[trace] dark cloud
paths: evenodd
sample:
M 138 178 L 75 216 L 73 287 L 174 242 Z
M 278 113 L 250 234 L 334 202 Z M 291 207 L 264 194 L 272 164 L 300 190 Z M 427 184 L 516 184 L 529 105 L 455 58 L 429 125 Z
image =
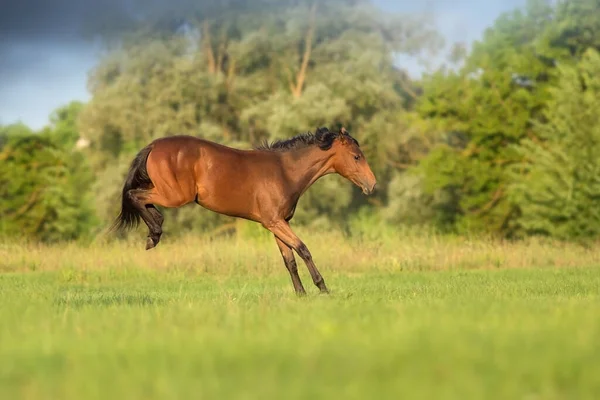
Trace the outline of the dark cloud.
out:
M 255 6 L 257 2 L 279 4 L 285 0 L 0 0 L 0 124 L 22 120 L 37 129 L 47 122 L 47 117 L 52 110 L 74 99 L 86 100 L 89 95 L 86 90 L 87 73 L 97 61 L 97 55 L 93 43 L 87 40 L 95 32 L 119 34 L 124 29 L 131 28 L 132 16 L 160 16 L 167 19 L 173 16 L 189 15 L 184 11 L 200 6 L 207 13 L 215 12 L 242 4 L 247 7 Z M 426 10 L 436 14 L 436 19 L 444 36 L 451 41 L 458 40 L 468 42 L 480 35 L 486 25 L 490 25 L 498 13 L 522 4 L 526 0 L 371 0 L 380 8 L 394 12 L 416 12 Z M 403 68 L 418 71 L 421 67 L 410 60 L 401 60 Z M 272 7 L 273 12 L 277 12 L 276 7 Z
M 293 3 L 293 0 L 133 0 L 0 0 L 0 41 L 46 41 L 67 40 L 102 31 L 125 29 L 133 20 L 133 16 L 148 15 L 166 17 L 178 15 L 185 16 L 189 10 L 201 9 L 206 13 L 219 13 L 231 7 L 240 8 L 252 8 L 259 4 L 270 4 L 275 11 L 279 3 Z M 421 3 L 407 0 L 374 0 L 375 4 L 388 8 L 393 8 L 404 11 L 421 9 L 424 7 L 413 5 Z M 455 0 L 432 0 L 438 3 L 448 3 Z
M 35 70 L 37 76 L 50 70 L 53 62 L 58 54 L 66 51 L 72 53 L 78 53 L 82 47 L 88 45 L 83 38 L 84 26 L 90 13 L 95 10 L 94 0 L 1 0 L 2 4 L 0 11 L 0 88 L 6 88 L 14 79 L 25 76 L 31 78 L 31 72 Z
M 118 33 L 131 27 L 137 18 L 146 18 L 153 20 L 160 19 L 167 22 L 171 19 L 176 20 L 198 13 L 205 15 L 219 15 L 231 8 L 248 10 L 258 7 L 272 9 L 274 13 L 280 7 L 304 1 L 308 2 L 312 0 L 0 0 L 0 40 L 18 41 L 29 40 L 41 41 L 66 40 L 100 32 L 104 34 L 114 31 Z M 410 0 L 375 0 L 374 3 L 393 4 L 411 4 Z
M 130 14 L 127 12 L 133 0 L 1 0 L 2 4 L 0 11 L 0 40 L 5 43 L 9 41 L 33 41 L 40 42 L 77 40 L 113 22 L 118 22 Z M 168 1 L 162 2 L 167 5 Z
M 50 37 L 74 35 L 78 31 L 79 25 L 84 15 L 86 6 L 93 2 L 86 0 L 21 0 L 17 1 L 5 0 L 0 15 L 0 39 L 5 40 L 16 40 L 21 41 L 35 39 L 43 40 Z

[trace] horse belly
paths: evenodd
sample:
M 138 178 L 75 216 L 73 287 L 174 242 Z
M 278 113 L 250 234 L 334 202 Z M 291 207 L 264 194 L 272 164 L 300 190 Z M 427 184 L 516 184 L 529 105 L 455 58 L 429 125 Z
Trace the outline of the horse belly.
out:
M 244 184 L 233 186 L 227 183 L 220 186 L 218 181 L 208 186 L 199 185 L 198 190 L 197 203 L 205 208 L 218 213 L 230 216 L 253 220 L 257 218 L 254 201 L 254 192 Z
M 252 169 L 244 165 L 246 160 L 236 158 L 224 160 L 220 159 L 213 162 L 205 162 L 203 166 L 199 171 L 197 185 L 197 203 L 209 210 L 229 216 L 255 220 L 257 216 L 256 204 L 256 189 L 250 176 L 249 171 Z

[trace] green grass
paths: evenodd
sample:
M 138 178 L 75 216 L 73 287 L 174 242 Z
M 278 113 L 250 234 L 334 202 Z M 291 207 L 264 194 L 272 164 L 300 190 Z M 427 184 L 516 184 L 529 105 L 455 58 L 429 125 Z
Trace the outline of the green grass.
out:
M 407 238 L 360 244 L 328 235 L 306 240 L 333 294 L 318 295 L 300 261 L 303 281 L 310 295 L 297 299 L 274 243 L 260 240 L 211 242 L 190 238 L 180 242 L 166 242 L 151 252 L 142 251 L 143 242 L 91 246 L 0 246 L 0 337 L 0 399 L 143 399 L 166 398 L 239 399 L 377 398 L 596 399 L 600 391 L 600 269 L 595 251 L 549 244 L 500 244 L 478 241 Z M 527 257 L 537 251 L 546 263 L 554 254 L 555 266 L 539 265 Z

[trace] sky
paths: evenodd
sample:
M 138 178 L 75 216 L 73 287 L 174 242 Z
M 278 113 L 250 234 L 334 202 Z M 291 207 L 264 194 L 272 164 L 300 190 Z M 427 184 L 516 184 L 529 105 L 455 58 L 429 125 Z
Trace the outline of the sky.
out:
M 34 129 L 39 129 L 48 123 L 49 116 L 53 110 L 74 100 L 88 101 L 90 95 L 87 89 L 88 73 L 98 60 L 99 48 L 82 36 L 83 21 L 89 21 L 90 15 L 98 23 L 110 17 L 107 10 L 122 0 L 0 0 L 0 124 L 22 122 Z M 433 14 L 438 28 L 447 43 L 461 42 L 469 44 L 480 38 L 486 28 L 490 26 L 501 13 L 524 5 L 525 0 L 431 0 L 425 1 L 403 0 L 372 0 L 377 5 L 388 12 L 413 12 L 426 11 Z M 402 58 L 397 62 L 413 74 L 418 74 L 422 69 L 415 61 Z

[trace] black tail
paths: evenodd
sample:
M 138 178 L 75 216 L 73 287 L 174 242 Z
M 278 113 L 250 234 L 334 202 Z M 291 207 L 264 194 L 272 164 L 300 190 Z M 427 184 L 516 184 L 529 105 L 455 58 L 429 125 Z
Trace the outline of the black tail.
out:
M 136 156 L 132 162 L 122 190 L 122 205 L 120 213 L 111 227 L 111 231 L 122 231 L 138 225 L 140 221 L 140 213 L 127 195 L 128 191 L 132 189 L 142 189 L 149 188 L 152 184 L 147 171 L 146 164 L 148 156 L 152 149 L 152 143 L 142 149 Z

